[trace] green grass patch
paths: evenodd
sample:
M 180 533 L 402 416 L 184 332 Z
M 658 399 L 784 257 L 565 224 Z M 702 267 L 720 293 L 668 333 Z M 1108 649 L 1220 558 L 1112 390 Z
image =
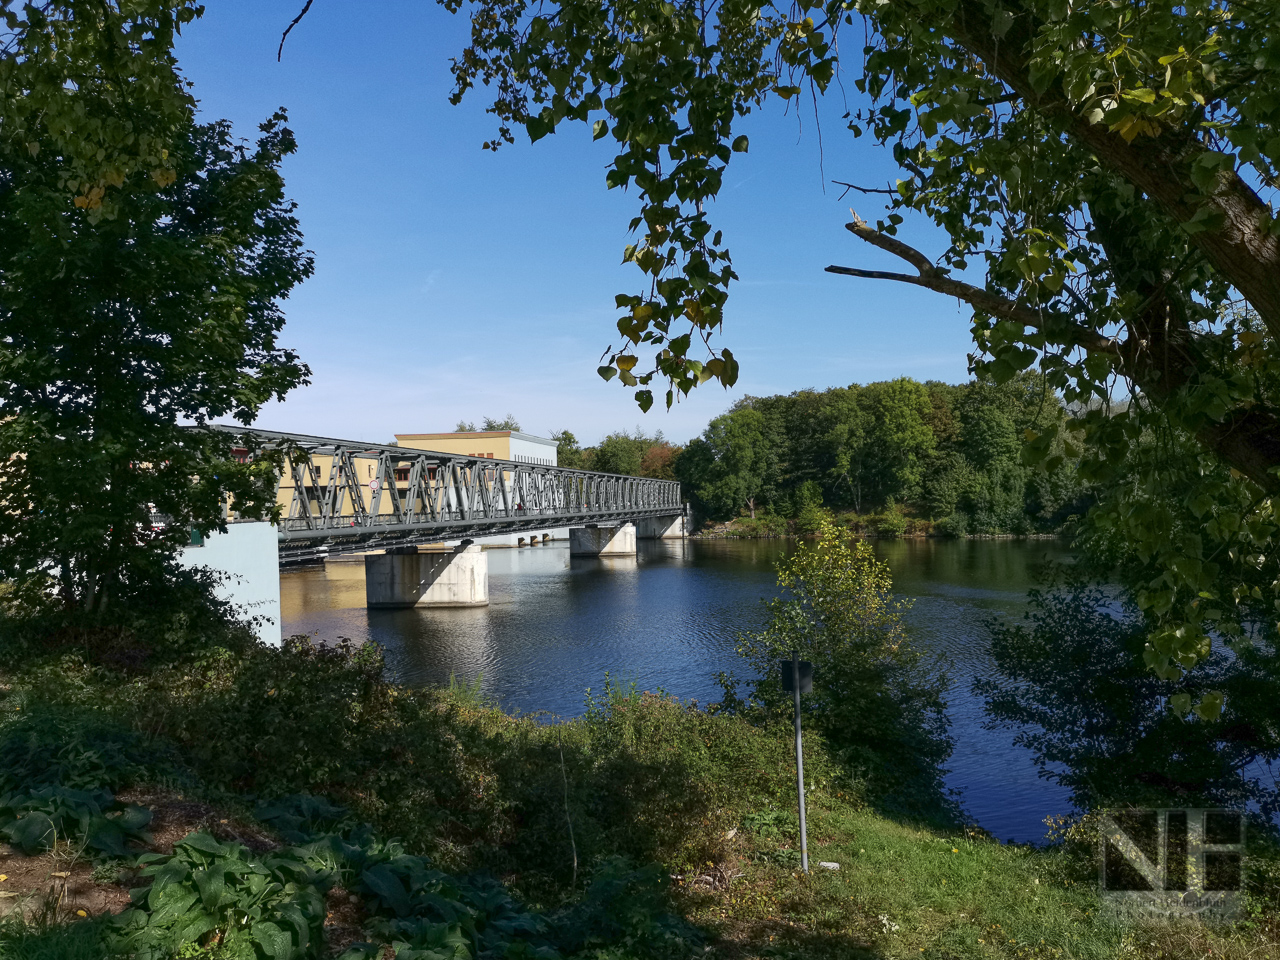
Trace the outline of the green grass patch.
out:
M 31 923 L 17 917 L 0 918 L 0 960 L 99 960 L 107 955 L 102 922 L 88 920 L 71 923 Z

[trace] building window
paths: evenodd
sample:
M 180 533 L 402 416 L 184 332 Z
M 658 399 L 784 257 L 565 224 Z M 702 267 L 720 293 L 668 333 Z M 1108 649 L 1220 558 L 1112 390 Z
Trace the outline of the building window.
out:
M 406 467 L 397 467 L 395 470 L 395 480 L 398 482 L 408 482 L 410 475 L 410 468 Z

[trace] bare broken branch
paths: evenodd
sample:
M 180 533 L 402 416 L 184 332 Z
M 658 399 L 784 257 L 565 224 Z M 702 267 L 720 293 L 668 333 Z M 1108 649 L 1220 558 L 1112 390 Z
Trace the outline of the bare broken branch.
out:
M 833 184 L 840 185 L 846 188 L 840 199 L 850 190 L 854 190 L 866 194 L 876 194 L 894 196 L 898 195 L 898 191 L 887 188 L 875 188 L 865 187 L 855 184 L 843 181 L 833 180 Z
M 277 57 L 277 61 L 280 62 L 285 41 L 290 33 L 294 28 L 303 18 L 312 6 L 313 0 L 306 0 L 305 4 L 301 11 L 292 21 L 283 32 L 278 49 Z
M 879 232 L 851 210 L 852 221 L 845 225 L 847 229 L 859 238 L 904 260 L 913 265 L 922 276 L 943 274 L 926 255 L 898 239 Z

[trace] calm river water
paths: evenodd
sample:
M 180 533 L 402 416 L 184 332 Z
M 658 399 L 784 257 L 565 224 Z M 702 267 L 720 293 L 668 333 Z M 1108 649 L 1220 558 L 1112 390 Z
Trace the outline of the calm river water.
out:
M 451 675 L 474 682 L 509 711 L 551 713 L 568 718 L 583 712 L 585 689 L 602 687 L 606 672 L 640 686 L 706 702 L 719 698 L 713 677 L 720 670 L 744 671 L 733 647 L 737 635 L 763 623 L 763 598 L 777 594 L 773 564 L 790 546 L 787 541 L 692 541 L 641 542 L 637 559 L 589 560 L 569 557 L 567 542 L 489 551 L 491 606 L 477 609 L 366 610 L 362 564 L 338 564 L 283 573 L 281 579 L 284 633 L 380 642 L 396 679 L 411 684 L 446 684 Z M 1044 836 L 1044 817 L 1068 810 L 1064 791 L 1038 777 L 1028 752 L 1012 743 L 1013 731 L 984 731 L 981 704 L 970 693 L 972 678 L 992 672 L 983 623 L 992 617 L 1021 616 L 1037 563 L 1061 553 L 1055 541 L 980 541 L 904 540 L 876 542 L 876 550 L 892 568 L 896 592 L 915 601 L 907 620 L 917 644 L 948 659 L 952 681 L 949 703 L 956 749 L 949 764 L 948 784 L 959 791 L 968 815 L 998 837 L 1033 843 Z

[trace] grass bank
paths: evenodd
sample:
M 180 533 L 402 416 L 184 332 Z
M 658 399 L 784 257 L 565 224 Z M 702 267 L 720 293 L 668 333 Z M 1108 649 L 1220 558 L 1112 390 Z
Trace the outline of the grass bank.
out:
M 0 829 L 5 835 L 0 958 L 139 956 L 418 958 L 510 957 L 943 958 L 1280 957 L 1274 874 L 1255 875 L 1250 920 L 1218 931 L 1199 924 L 1127 926 L 1100 910 L 1086 858 L 1068 847 L 1042 850 L 1000 844 L 978 831 L 893 818 L 831 759 L 819 737 L 807 738 L 811 857 L 840 864 L 839 871 L 799 872 L 789 730 L 611 685 L 588 699 L 585 716 L 561 724 L 504 715 L 467 689 L 409 690 L 385 683 L 377 651 L 293 643 L 278 651 L 256 647 L 233 629 L 196 644 L 201 626 L 178 623 L 161 642 L 126 630 L 10 629 L 0 650 Z

